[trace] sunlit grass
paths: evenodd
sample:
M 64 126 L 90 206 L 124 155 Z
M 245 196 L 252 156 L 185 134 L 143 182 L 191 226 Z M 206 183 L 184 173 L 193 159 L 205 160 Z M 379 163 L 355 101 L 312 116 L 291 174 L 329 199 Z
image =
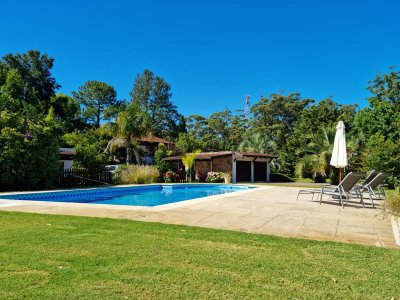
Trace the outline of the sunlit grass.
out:
M 269 299 L 330 299 L 334 298 L 372 299 L 397 297 L 400 293 L 400 251 L 348 244 L 291 239 L 227 231 L 124 220 L 0 212 L 0 299 L 72 299 L 177 299 Z

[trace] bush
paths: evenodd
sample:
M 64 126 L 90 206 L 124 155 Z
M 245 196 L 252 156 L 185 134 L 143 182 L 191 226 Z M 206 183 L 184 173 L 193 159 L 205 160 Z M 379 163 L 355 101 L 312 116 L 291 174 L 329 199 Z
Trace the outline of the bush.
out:
M 174 172 L 170 170 L 166 172 L 163 175 L 164 182 L 168 183 L 177 182 L 179 179 L 179 175 Z
M 393 188 L 399 184 L 400 180 L 400 159 L 399 161 L 400 153 L 400 141 L 385 140 L 383 136 L 379 132 L 370 137 L 366 147 L 366 151 L 363 155 L 364 170 L 375 170 L 382 171 L 391 175 L 387 181 L 390 188 Z
M 388 186 L 389 190 L 390 189 L 400 188 L 400 177 L 399 175 L 395 176 L 396 175 L 391 175 L 387 178 L 386 182 Z
M 0 190 L 24 190 L 50 188 L 59 170 L 59 147 L 60 137 L 58 129 L 50 122 L 40 120 L 35 123 L 27 123 L 25 131 L 22 125 L 20 127 L 13 123 L 14 120 L 23 122 L 23 118 L 16 114 L 4 112 L 0 112 Z
M 130 165 L 121 169 L 119 174 L 120 174 L 116 181 L 125 184 L 143 184 L 154 183 L 158 181 L 159 177 L 159 172 L 155 166 L 139 165 Z
M 160 173 L 162 174 L 166 173 L 169 169 L 170 168 L 170 164 L 162 159 L 164 158 L 172 155 L 172 151 L 171 150 L 167 150 L 164 144 L 162 143 L 160 143 L 154 155 L 154 159 L 155 165 Z
M 98 129 L 94 129 L 88 130 L 84 132 L 75 132 L 65 135 L 65 139 L 68 144 L 74 147 L 74 149 L 77 153 L 74 159 L 74 168 L 82 168 L 87 169 L 93 171 L 102 171 L 109 160 L 109 155 L 104 152 L 106 148 L 108 141 L 112 138 L 101 128 Z
M 400 193 L 399 189 L 394 191 L 389 191 L 389 192 L 382 206 L 382 209 L 385 216 L 392 215 L 396 217 L 400 217 Z
M 213 183 L 220 183 L 224 182 L 224 179 L 220 172 L 208 172 L 207 175 L 206 182 Z
M 114 184 L 122 184 L 122 173 L 129 167 L 125 164 L 119 164 L 113 175 L 113 180 Z

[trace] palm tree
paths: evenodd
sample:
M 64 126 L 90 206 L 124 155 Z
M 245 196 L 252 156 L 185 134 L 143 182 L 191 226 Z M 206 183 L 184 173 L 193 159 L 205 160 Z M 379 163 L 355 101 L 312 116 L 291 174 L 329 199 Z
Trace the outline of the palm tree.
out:
M 250 152 L 255 152 L 264 154 L 267 153 L 276 153 L 277 149 L 277 144 L 266 135 L 263 135 L 259 133 L 249 133 L 245 138 L 239 146 L 237 151 Z M 279 161 L 279 159 L 275 159 L 270 162 L 272 172 L 278 172 L 281 168 Z
M 109 141 L 105 150 L 105 153 L 110 154 L 121 148 L 126 148 L 126 164 L 132 164 L 133 156 L 135 156 L 136 162 L 140 164 L 140 158 L 139 147 L 136 140 L 139 137 L 147 135 L 148 131 L 146 126 L 148 119 L 148 115 L 140 110 L 138 106 L 133 104 L 130 104 L 125 111 L 120 112 L 114 122 L 109 124 L 111 131 L 115 137 Z
M 276 143 L 273 141 L 268 137 L 259 133 L 253 133 L 249 135 L 247 135 L 247 136 L 239 146 L 237 150 L 247 152 L 270 153 L 274 153 L 276 150 Z
M 322 128 L 321 131 L 314 134 L 310 137 L 310 142 L 301 150 L 307 154 L 301 158 L 296 165 L 296 176 L 301 178 L 305 174 L 311 174 L 313 179 L 317 182 L 325 182 L 326 178 L 334 172 L 333 168 L 329 164 L 329 160 L 331 156 L 333 148 L 333 144 L 335 135 L 335 128 L 327 128 L 329 129 Z
M 313 179 L 317 182 L 325 182 L 325 179 L 329 177 L 332 180 L 336 180 L 337 176 L 337 169 L 329 164 L 332 155 L 334 140 L 336 131 L 334 127 L 326 128 L 322 128 L 321 131 L 314 134 L 310 137 L 310 142 L 301 150 L 307 154 L 300 159 L 296 165 L 296 177 L 302 178 L 304 174 L 311 174 Z M 360 149 L 361 136 L 353 133 L 352 135 L 347 137 L 347 141 L 346 145 L 349 158 L 348 168 L 353 169 L 357 169 L 357 160 L 359 160 L 358 153 Z
M 187 174 L 189 173 L 190 178 L 190 182 L 192 181 L 192 177 L 191 170 L 192 168 L 197 154 L 201 152 L 200 150 L 197 150 L 193 153 L 187 153 L 182 156 L 182 161 L 185 167 L 186 175 L 186 182 L 187 180 Z
M 323 128 L 318 132 L 314 134 L 310 137 L 310 141 L 301 151 L 307 154 L 298 160 L 296 167 L 296 176 L 300 178 L 305 174 L 311 174 L 312 178 L 317 182 L 324 182 L 327 177 L 331 178 L 336 178 L 335 173 L 336 175 L 337 169 L 330 165 L 329 162 L 332 155 L 334 140 L 336 131 L 334 127 Z M 347 144 L 348 154 L 352 157 L 356 152 L 359 145 L 359 137 L 353 134 L 350 138 L 347 139 Z

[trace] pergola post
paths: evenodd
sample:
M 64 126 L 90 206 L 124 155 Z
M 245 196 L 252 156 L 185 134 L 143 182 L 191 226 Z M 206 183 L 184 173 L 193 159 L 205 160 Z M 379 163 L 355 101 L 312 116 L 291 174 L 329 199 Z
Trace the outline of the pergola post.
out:
M 193 169 L 194 167 L 194 176 L 195 180 L 199 178 L 197 178 L 196 165 L 196 160 L 194 160 Z
M 236 183 L 237 182 L 236 173 L 236 159 L 234 154 L 232 154 L 232 183 Z
M 255 176 L 254 175 L 254 163 L 255 159 L 254 158 L 251 162 L 251 181 L 253 184 Z
M 271 159 L 270 159 L 267 161 L 267 165 L 266 169 L 267 167 L 266 174 L 267 174 L 266 181 L 269 182 L 270 182 L 270 165 Z

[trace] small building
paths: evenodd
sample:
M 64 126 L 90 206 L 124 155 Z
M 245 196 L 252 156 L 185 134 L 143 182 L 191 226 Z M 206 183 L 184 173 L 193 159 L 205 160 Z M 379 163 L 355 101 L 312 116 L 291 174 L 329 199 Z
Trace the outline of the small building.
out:
M 74 158 L 76 155 L 77 154 L 75 150 L 71 148 L 59 148 L 59 152 L 60 160 L 59 159 L 60 165 L 60 169 L 64 170 L 72 168 Z
M 142 163 L 148 165 L 153 164 L 154 162 L 154 155 L 157 150 L 160 143 L 163 143 L 168 150 L 172 150 L 174 146 L 174 142 L 172 142 L 162 138 L 153 136 L 149 136 L 145 137 L 142 137 L 137 139 L 138 144 L 142 149 L 144 153 L 141 157 Z
M 196 178 L 204 182 L 208 172 L 227 172 L 232 174 L 232 182 L 270 182 L 270 164 L 272 160 L 277 158 L 277 155 L 248 152 L 220 151 L 222 152 L 212 152 L 198 153 L 195 159 L 194 166 Z M 184 167 L 181 160 L 182 156 L 176 156 L 164 158 L 165 161 L 169 161 L 178 170 Z

